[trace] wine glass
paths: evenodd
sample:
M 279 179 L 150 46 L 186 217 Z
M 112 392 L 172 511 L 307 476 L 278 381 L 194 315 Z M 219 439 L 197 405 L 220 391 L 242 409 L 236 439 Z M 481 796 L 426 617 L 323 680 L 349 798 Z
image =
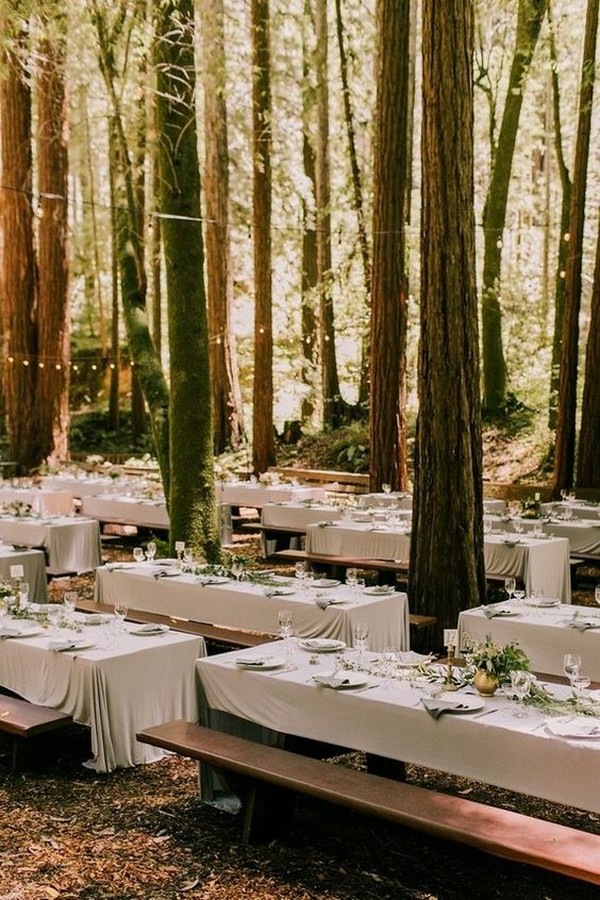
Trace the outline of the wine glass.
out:
M 65 608 L 66 612 L 66 616 L 69 622 L 71 622 L 73 618 L 74 613 L 77 600 L 77 593 L 74 591 L 67 591 L 64 595 L 63 600 L 63 604 Z
M 133 555 L 135 562 L 140 563 L 145 560 L 145 555 L 144 551 L 142 547 L 134 547 L 133 551 Z
M 525 698 L 529 693 L 531 685 L 531 677 L 529 672 L 522 670 L 515 670 L 510 672 L 511 686 L 511 693 L 518 705 L 513 712 L 513 716 L 520 717 L 525 716 L 525 711 L 522 705 Z
M 280 610 L 278 613 L 278 623 L 280 636 L 284 639 L 290 638 L 292 633 L 292 613 L 286 610 Z
M 584 700 L 586 696 L 586 689 L 590 686 L 591 680 L 589 677 L 580 672 L 572 677 L 571 682 L 573 693 L 578 701 Z
M 346 578 L 345 576 L 346 583 L 350 588 L 352 594 L 356 594 L 356 587 L 358 576 L 358 571 L 356 567 L 350 567 L 346 569 Z
M 382 658 L 385 677 L 385 687 L 392 687 L 394 677 L 399 660 L 399 650 L 395 647 L 384 647 Z
M 367 623 L 361 622 L 356 622 L 353 626 L 353 645 L 358 651 L 358 662 L 362 663 L 364 659 L 364 655 L 367 648 L 367 642 L 369 634 L 369 627 Z
M 516 588 L 516 582 L 515 578 L 505 578 L 504 583 L 504 588 L 508 596 L 508 600 L 511 600 Z
M 391 484 L 387 483 L 383 483 L 382 486 L 382 490 L 384 494 L 390 494 L 391 492 Z
M 518 589 L 513 591 L 513 595 L 516 602 L 520 603 L 524 600 L 525 596 L 525 590 L 521 589 Z
M 22 609 L 28 606 L 29 598 L 30 584 L 26 581 L 21 581 L 19 585 L 19 605 L 21 609 Z
M 566 653 L 563 658 L 563 670 L 572 685 L 574 677 L 581 673 L 582 665 L 581 655 L 573 653 Z
M 147 543 L 146 552 L 146 558 L 151 562 L 153 561 L 156 555 L 157 549 L 156 543 L 152 541 Z
M 295 564 L 295 578 L 298 579 L 301 591 L 303 587 L 303 583 L 306 573 L 306 568 L 307 570 L 306 562 L 302 561 L 297 561 Z
M 241 559 L 237 558 L 233 558 L 231 565 L 231 570 L 238 583 L 240 581 L 244 571 L 244 567 Z
M 116 601 L 114 605 L 114 613 L 116 618 L 118 622 L 118 630 L 123 632 L 124 628 L 124 621 L 127 615 L 128 611 L 128 607 L 125 602 L 121 600 L 122 601 Z

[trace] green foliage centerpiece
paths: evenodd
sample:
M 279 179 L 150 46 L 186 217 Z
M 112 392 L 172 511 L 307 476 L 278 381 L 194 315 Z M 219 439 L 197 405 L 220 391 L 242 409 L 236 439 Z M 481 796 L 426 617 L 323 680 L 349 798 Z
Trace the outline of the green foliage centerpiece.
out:
M 473 683 L 480 694 L 492 695 L 498 687 L 510 683 L 511 678 L 510 673 L 519 670 L 530 671 L 530 663 L 528 657 L 515 641 L 504 646 L 492 640 L 488 634 L 483 642 L 474 642 L 468 638 L 466 647 L 465 657 L 468 667 L 465 677 Z

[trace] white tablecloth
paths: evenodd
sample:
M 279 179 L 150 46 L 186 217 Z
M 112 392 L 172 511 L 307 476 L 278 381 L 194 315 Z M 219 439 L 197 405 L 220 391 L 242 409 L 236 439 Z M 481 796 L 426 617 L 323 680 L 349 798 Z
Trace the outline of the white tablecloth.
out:
M 289 484 L 269 485 L 247 482 L 216 482 L 216 497 L 218 502 L 224 505 L 241 507 L 260 508 L 268 503 L 297 500 L 326 500 L 326 488 L 296 486 Z
M 33 550 L 17 551 L 6 545 L 0 544 L 0 580 L 8 583 L 12 581 L 11 566 L 19 565 L 23 566 L 23 576 L 21 580 L 29 583 L 29 599 L 35 602 L 44 601 L 47 597 L 46 563 L 44 553 L 39 550 Z
M 561 520 L 534 520 L 520 518 L 516 520 L 492 520 L 492 528 L 499 531 L 504 530 L 514 533 L 516 522 L 523 531 L 528 533 L 540 526 L 545 534 L 568 539 L 571 555 L 579 555 L 596 557 L 600 558 L 600 521 L 578 518 L 567 521 Z
M 42 484 L 46 489 L 70 492 L 74 497 L 81 498 L 85 496 L 117 493 L 122 494 L 128 490 L 139 490 L 144 487 L 146 482 L 139 478 L 126 479 L 121 477 L 115 479 L 105 476 L 82 475 L 78 477 L 72 474 L 42 476 Z
M 96 577 L 95 600 L 111 604 L 117 599 L 125 600 L 132 609 L 203 622 L 270 633 L 278 633 L 278 611 L 289 610 L 293 617 L 293 627 L 302 637 L 328 637 L 351 643 L 353 622 L 366 622 L 369 626 L 369 642 L 372 649 L 381 650 L 386 646 L 409 649 L 409 614 L 406 594 L 396 592 L 379 596 L 361 594 L 354 601 L 347 585 L 320 591 L 311 588 L 309 597 L 299 592 L 290 595 L 267 597 L 263 587 L 244 582 L 201 586 L 190 574 L 154 579 L 156 568 L 146 564 L 125 569 L 108 566 L 97 569 Z M 315 599 L 318 592 L 322 598 L 346 599 L 346 603 L 330 605 L 324 611 L 316 605 Z
M 444 715 L 435 720 L 424 710 L 420 699 L 425 693 L 402 682 L 388 689 L 376 678 L 380 686 L 364 692 L 328 689 L 310 682 L 316 668 L 308 664 L 307 653 L 296 651 L 296 670 L 273 676 L 266 672 L 244 671 L 235 666 L 235 660 L 241 653 L 230 653 L 199 660 L 197 667 L 208 707 L 228 713 L 280 732 L 322 741 L 436 769 L 599 813 L 600 809 L 600 741 L 554 737 L 542 727 L 543 717 L 535 711 L 524 718 L 514 718 L 512 701 L 498 696 L 486 701 L 486 708 L 498 708 L 496 713 L 477 719 L 474 714 Z M 324 661 L 317 671 L 328 671 Z
M 165 529 L 169 529 L 169 518 L 164 500 L 152 500 L 139 497 L 114 495 L 112 496 L 87 496 L 82 499 L 81 513 L 99 521 Z
M 485 573 L 491 576 L 521 578 L 525 583 L 528 593 L 541 592 L 548 597 L 557 597 L 564 602 L 570 602 L 569 544 L 565 538 L 553 538 L 538 540 L 523 536 L 515 544 L 516 536 L 508 538 L 494 534 L 484 536 Z M 355 558 L 395 560 L 409 561 L 410 555 L 410 532 L 407 526 L 391 526 L 344 522 L 323 527 L 316 525 L 307 527 L 306 547 L 307 553 L 349 556 Z
M 100 649 L 106 641 L 106 626 L 89 626 L 76 638 L 89 639 L 96 647 L 76 653 L 55 652 L 48 649 L 50 638 L 47 630 L 41 636 L 3 641 L 0 650 L 0 684 L 31 702 L 55 708 L 72 715 L 77 722 L 90 727 L 95 766 L 97 772 L 109 772 L 118 767 L 127 767 L 156 760 L 165 755 L 162 751 L 136 741 L 135 734 L 141 729 L 177 718 L 197 720 L 197 695 L 195 683 L 195 661 L 205 653 L 203 638 L 174 632 L 158 636 L 135 636 L 128 634 L 118 637 L 112 649 Z M 60 638 L 74 635 L 60 629 Z
M 536 608 L 520 604 L 506 604 L 500 606 L 518 613 L 513 616 L 488 618 L 480 608 L 467 610 L 460 613 L 458 624 L 459 636 L 459 647 L 464 647 L 464 636 L 469 635 L 478 641 L 483 641 L 488 634 L 504 645 L 514 639 L 527 654 L 535 671 L 563 676 L 562 660 L 565 653 L 573 652 L 581 655 L 585 673 L 595 680 L 600 680 L 600 615 L 598 611 L 570 605 L 547 608 Z M 599 627 L 581 632 L 569 625 L 575 615 L 579 621 L 596 623 Z
M 36 487 L 27 488 L 2 485 L 0 489 L 0 505 L 4 506 L 15 503 L 21 503 L 28 504 L 35 513 L 42 515 L 69 515 L 73 513 L 74 508 L 73 504 L 74 496 L 69 490 L 52 490 Z
M 566 512 L 574 518 L 579 518 L 588 519 L 600 515 L 600 506 L 596 503 L 579 500 L 572 502 L 557 502 L 541 503 L 541 509 L 542 513 L 547 516 L 554 514 L 560 516 L 564 516 Z
M 56 517 L 41 519 L 30 517 L 19 518 L 3 515 L 0 519 L 0 540 L 9 543 L 45 548 L 48 555 L 48 564 L 54 570 L 82 572 L 94 569 L 101 563 L 101 551 L 99 525 L 95 520 L 76 517 Z

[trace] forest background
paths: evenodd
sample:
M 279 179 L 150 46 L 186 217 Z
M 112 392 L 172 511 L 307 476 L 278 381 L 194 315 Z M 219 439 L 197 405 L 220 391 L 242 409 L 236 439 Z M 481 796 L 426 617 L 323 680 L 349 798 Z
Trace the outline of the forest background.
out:
M 123 423 L 122 394 L 129 396 L 134 443 L 148 422 L 177 534 L 195 534 L 209 556 L 218 553 L 212 499 L 213 452 L 240 451 L 257 474 L 276 461 L 276 433 L 336 430 L 351 423 L 337 450 L 339 464 L 368 468 L 373 486 L 407 487 L 410 425 L 416 417 L 419 364 L 423 370 L 423 324 L 440 313 L 423 292 L 424 274 L 439 251 L 446 261 L 441 275 L 462 264 L 453 241 L 474 215 L 479 316 L 466 304 L 438 323 L 456 337 L 463 320 L 480 332 L 483 413 L 489 424 L 522 428 L 539 452 L 539 468 L 553 466 L 553 489 L 599 485 L 599 267 L 596 263 L 598 146 L 594 96 L 598 0 L 519 0 L 450 4 L 449 11 L 418 0 L 245 2 L 145 0 L 111 3 L 100 0 L 2 0 L 2 78 L 0 85 L 3 371 L 8 453 L 25 470 L 69 454 L 69 427 L 73 410 L 100 408 L 110 432 L 118 435 Z M 447 134 L 466 135 L 473 149 L 441 160 L 419 145 L 426 121 L 422 99 L 435 64 L 423 66 L 428 25 L 438 29 L 448 11 L 458 23 L 455 43 L 433 49 L 446 66 L 437 70 Z M 437 178 L 439 207 L 451 211 L 445 227 L 430 230 L 421 215 L 423 198 Z M 454 409 L 451 379 L 434 400 L 435 422 Z M 479 380 L 469 338 L 461 381 Z M 459 78 L 463 37 L 471 66 L 463 83 Z M 448 417 L 448 448 L 455 444 L 461 424 Z M 457 455 L 450 448 L 442 468 L 451 468 Z M 454 205 L 452 186 L 460 186 L 460 205 Z M 436 123 L 440 155 L 445 131 Z

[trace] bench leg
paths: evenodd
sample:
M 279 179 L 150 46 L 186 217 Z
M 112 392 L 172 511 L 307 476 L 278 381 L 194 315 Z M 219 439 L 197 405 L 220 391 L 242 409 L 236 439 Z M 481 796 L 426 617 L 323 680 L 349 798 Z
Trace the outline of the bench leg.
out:
M 12 742 L 11 763 L 11 772 L 14 776 L 17 772 L 18 754 L 19 740 L 15 737 Z
M 250 785 L 244 805 L 244 817 L 242 839 L 244 845 L 262 843 L 280 837 L 286 833 L 290 826 L 293 814 L 295 796 L 292 792 L 273 786 L 255 782 Z
M 406 764 L 402 761 L 395 760 L 369 753 L 366 753 L 367 771 L 372 774 L 402 782 L 406 782 Z

